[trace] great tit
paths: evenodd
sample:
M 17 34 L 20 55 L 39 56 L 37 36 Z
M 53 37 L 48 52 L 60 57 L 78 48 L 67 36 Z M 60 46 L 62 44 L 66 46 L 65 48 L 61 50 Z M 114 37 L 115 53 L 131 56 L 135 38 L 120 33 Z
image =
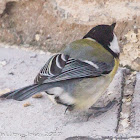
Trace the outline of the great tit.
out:
M 113 25 L 99 25 L 91 29 L 82 39 L 74 41 L 68 45 L 61 51 L 57 54 L 53 55 L 42 68 L 39 73 L 36 77 L 33 84 L 23 88 L 18 89 L 14 91 L 6 93 L 0 96 L 0 98 L 12 99 L 20 101 L 24 100 L 39 92 L 45 91 L 49 96 L 51 96 L 56 103 L 61 104 L 66 106 L 69 111 L 76 109 L 85 110 L 89 108 L 96 103 L 99 98 L 100 98 L 107 88 L 113 79 L 114 76 L 117 71 L 119 64 L 119 56 L 120 50 L 117 39 L 116 35 L 114 34 L 114 30 L 116 23 L 111 24 Z

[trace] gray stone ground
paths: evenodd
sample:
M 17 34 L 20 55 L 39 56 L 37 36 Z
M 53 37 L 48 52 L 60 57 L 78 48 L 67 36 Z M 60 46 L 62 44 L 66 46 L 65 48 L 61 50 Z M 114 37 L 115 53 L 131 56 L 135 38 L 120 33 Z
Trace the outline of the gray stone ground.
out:
M 0 100 L 0 140 L 63 140 L 67 138 L 67 140 L 73 140 L 77 139 L 81 140 L 102 139 L 113 139 L 111 138 L 126 139 L 130 138 L 133 139 L 140 138 L 140 86 L 140 73 L 134 73 L 128 74 L 125 69 L 120 68 L 109 88 L 102 98 L 98 101 L 97 105 L 105 105 L 109 100 L 113 100 L 115 97 L 118 102 L 112 109 L 105 113 L 97 117 L 91 117 L 87 122 L 85 112 L 76 112 L 72 113 L 68 112 L 64 114 L 66 108 L 63 106 L 53 104 L 48 98 L 44 92 L 42 98 L 31 98 L 21 102 L 13 100 Z M 6 47 L 1 44 L 0 47 L 0 93 L 4 92 L 25 86 L 32 83 L 36 75 L 51 55 L 50 53 L 43 53 L 39 51 L 34 51 L 30 49 L 18 49 L 14 47 L 12 48 Z M 134 88 L 131 93 L 130 97 L 125 95 L 125 86 L 130 86 L 126 88 L 129 89 L 129 87 Z M 24 103 L 30 103 L 30 106 L 24 107 Z M 131 79 L 135 79 L 135 74 L 136 74 L 136 83 Z M 134 78 L 127 78 L 126 80 L 126 75 Z

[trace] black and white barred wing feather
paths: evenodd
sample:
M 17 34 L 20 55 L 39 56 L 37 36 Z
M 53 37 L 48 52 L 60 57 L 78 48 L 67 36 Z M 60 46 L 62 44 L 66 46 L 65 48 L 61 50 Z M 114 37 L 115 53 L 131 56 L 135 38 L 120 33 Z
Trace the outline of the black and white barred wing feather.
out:
M 95 62 L 84 60 L 77 60 L 72 58 L 67 55 L 61 54 L 57 54 L 53 56 L 49 59 L 49 60 L 44 66 L 41 70 L 40 72 L 35 79 L 35 83 L 39 84 L 60 81 L 72 79 L 82 78 L 89 77 L 95 77 L 100 76 L 103 74 L 109 73 L 112 70 L 113 66 L 113 64 L 111 67 L 106 64 L 107 63 L 99 62 Z
M 34 81 L 36 83 L 40 84 L 44 82 L 44 80 L 49 79 L 58 75 L 62 72 L 62 70 L 66 64 L 67 60 L 68 62 L 69 56 L 67 55 L 61 54 L 57 54 L 53 56 L 47 61 L 47 62 L 36 77 Z

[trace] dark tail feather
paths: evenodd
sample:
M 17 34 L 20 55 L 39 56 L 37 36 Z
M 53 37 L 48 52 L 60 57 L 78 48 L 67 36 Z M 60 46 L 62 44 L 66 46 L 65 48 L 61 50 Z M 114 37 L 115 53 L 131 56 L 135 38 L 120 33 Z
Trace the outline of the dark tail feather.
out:
M 24 100 L 39 92 L 46 91 L 48 88 L 48 84 L 36 85 L 38 84 L 34 84 L 20 89 L 18 89 L 14 91 L 6 93 L 0 96 L 0 98 L 13 99 L 20 101 Z

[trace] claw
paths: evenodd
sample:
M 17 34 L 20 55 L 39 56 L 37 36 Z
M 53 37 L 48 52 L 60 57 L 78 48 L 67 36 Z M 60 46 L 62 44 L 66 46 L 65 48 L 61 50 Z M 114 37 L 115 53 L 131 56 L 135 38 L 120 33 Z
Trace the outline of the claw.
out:
M 116 100 L 112 100 L 114 101 L 110 101 L 106 106 L 102 107 L 95 107 L 91 106 L 90 109 L 97 110 L 101 112 L 105 112 L 111 109 L 117 102 Z
M 94 115 L 92 116 L 97 117 L 101 115 L 101 114 L 106 112 L 112 108 L 113 108 L 113 106 L 117 103 L 118 103 L 114 98 L 114 100 L 109 102 L 106 106 L 102 107 L 94 107 L 92 106 L 89 108 L 98 112 L 92 113 L 87 115 L 87 122 L 92 115 Z
M 64 113 L 65 115 L 67 111 L 67 110 L 72 111 L 74 109 L 74 105 L 73 104 L 71 105 L 67 105 L 67 107 Z

